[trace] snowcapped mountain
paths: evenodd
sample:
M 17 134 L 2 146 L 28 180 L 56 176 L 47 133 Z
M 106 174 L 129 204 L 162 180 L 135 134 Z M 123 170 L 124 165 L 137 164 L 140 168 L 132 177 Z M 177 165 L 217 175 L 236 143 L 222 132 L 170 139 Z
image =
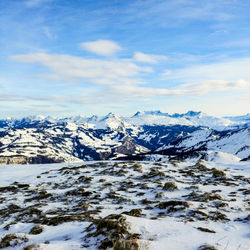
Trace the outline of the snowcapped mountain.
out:
M 5 162 L 9 156 L 19 157 L 16 160 L 23 162 L 27 161 L 30 163 L 55 162 L 74 161 L 81 159 L 84 160 L 98 160 L 110 158 L 124 154 L 136 154 L 146 152 L 149 150 L 142 146 L 138 145 L 124 132 L 122 133 L 118 130 L 101 130 L 88 128 L 86 124 L 80 125 L 69 122 L 62 124 L 54 124 L 44 125 L 43 127 L 37 126 L 23 128 L 11 129 L 1 132 L 0 149 L 0 156 L 5 157 L 1 160 Z
M 144 112 L 138 112 L 132 117 L 127 119 L 130 123 L 138 125 L 146 125 L 144 124 L 151 125 L 175 125 L 198 126 L 202 126 L 207 127 L 218 130 L 223 130 L 229 126 L 233 127 L 238 125 L 240 126 L 246 123 L 246 119 L 244 115 L 241 120 L 239 116 L 239 118 L 234 120 L 233 117 L 225 118 L 220 118 L 208 115 L 202 112 L 188 111 L 187 113 L 181 114 L 176 113 L 172 115 L 158 111 L 146 111 Z
M 18 162 L 23 163 L 66 162 L 84 160 L 96 160 L 115 159 L 122 157 L 131 155 L 144 154 L 155 150 L 164 151 L 185 149 L 184 151 L 200 149 L 202 147 L 209 149 L 232 153 L 242 158 L 247 157 L 249 152 L 248 134 L 246 129 L 249 125 L 249 114 L 244 116 L 219 118 L 206 115 L 205 113 L 192 111 L 182 114 L 170 114 L 159 111 L 146 111 L 142 112 L 138 112 L 131 117 L 122 117 L 112 113 L 102 117 L 96 116 L 89 117 L 79 116 L 64 118 L 60 118 L 40 116 L 31 116 L 20 119 L 9 118 L 4 120 L 0 120 L 0 162 L 5 163 L 12 163 Z M 224 146 L 231 144 L 235 146 Z
M 77 116 L 62 118 L 51 117 L 51 116 L 46 117 L 41 115 L 25 117 L 21 119 L 8 118 L 6 119 L 0 120 L 0 128 L 6 127 L 13 127 L 24 125 L 39 124 L 45 124 L 54 123 L 52 124 L 73 123 L 79 125 L 86 123 L 93 126 L 93 128 L 100 129 L 105 129 L 109 127 L 111 129 L 115 129 L 124 127 L 150 125 L 159 125 L 170 126 L 174 125 L 197 126 L 202 126 L 218 130 L 222 130 L 226 129 L 246 126 L 250 124 L 250 113 L 242 116 L 233 116 L 221 117 L 223 118 L 208 115 L 200 111 L 189 111 L 185 113 L 181 114 L 177 113 L 173 114 L 163 113 L 158 110 L 156 111 L 139 111 L 130 117 L 122 117 L 112 113 L 110 113 L 105 116 L 98 116 L 94 115 L 90 117 L 80 116 L 82 115 Z
M 237 123 L 237 122 L 240 123 L 244 123 L 250 125 L 250 113 L 248 113 L 248 114 L 240 116 L 232 116 L 224 117 L 225 119 L 230 120 Z
M 242 159 L 249 157 L 250 153 L 250 127 L 244 128 L 235 131 L 231 131 L 224 133 L 220 132 L 216 132 L 208 128 L 204 129 L 198 130 L 185 137 L 178 140 L 172 142 L 157 149 L 157 151 L 166 154 L 177 154 L 198 151 L 202 151 L 206 150 L 213 151 L 218 151 L 226 153 L 232 154 Z

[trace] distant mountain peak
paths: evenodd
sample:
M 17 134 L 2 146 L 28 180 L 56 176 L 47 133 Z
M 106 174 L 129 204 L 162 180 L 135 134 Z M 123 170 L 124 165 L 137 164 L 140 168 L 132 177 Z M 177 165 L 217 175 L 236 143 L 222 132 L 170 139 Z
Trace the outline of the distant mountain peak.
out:
M 198 116 L 202 114 L 202 112 L 200 111 L 193 111 L 191 110 L 189 111 L 183 115 L 190 116 Z
M 0 120 L 0 127 L 17 126 L 21 127 L 30 126 L 35 126 L 36 124 L 43 125 L 52 124 L 74 123 L 80 125 L 88 123 L 95 127 L 95 128 L 104 129 L 108 127 L 117 128 L 125 127 L 129 128 L 132 126 L 155 125 L 159 125 L 170 126 L 175 125 L 198 126 L 207 127 L 219 130 L 229 129 L 227 128 L 232 127 L 245 127 L 250 125 L 250 118 L 249 114 L 239 116 L 217 117 L 209 115 L 200 111 L 191 110 L 184 113 L 177 113 L 171 114 L 162 112 L 159 110 L 153 110 L 149 111 L 139 111 L 135 113 L 132 117 L 123 117 L 113 113 L 112 111 L 105 116 L 98 116 L 94 115 L 90 117 L 80 116 L 82 115 L 61 118 L 37 115 L 35 116 L 30 116 L 19 119 L 13 119 L 15 118 Z
M 156 111 L 139 111 L 135 113 L 132 117 L 137 117 L 145 115 L 152 115 L 167 116 L 175 118 L 179 117 L 188 116 L 199 116 L 203 114 L 203 115 L 206 114 L 201 111 L 195 111 L 191 110 L 185 113 L 175 113 L 171 115 L 168 113 L 164 113 L 159 110 L 154 110 Z
M 104 121 L 110 119 L 115 119 L 120 120 L 121 118 L 121 117 L 111 112 L 108 113 L 108 114 L 101 119 L 101 121 Z
M 200 111 L 195 111 L 191 110 L 185 113 L 179 114 L 181 113 L 175 113 L 169 117 L 178 118 L 186 116 L 192 117 L 196 116 L 200 116 L 200 115 L 204 114 L 204 113 Z
M 168 113 L 163 113 L 159 110 L 154 110 L 156 111 L 139 111 L 135 113 L 132 117 L 137 117 L 145 115 L 155 115 L 164 116 L 168 116 Z
M 92 122 L 96 122 L 98 120 L 98 116 L 94 115 L 90 117 L 87 119 L 88 124 L 89 123 Z
M 35 163 L 53 161 L 73 161 L 81 159 L 85 160 L 114 159 L 128 155 L 132 155 L 154 150 L 160 147 L 167 150 L 169 146 L 178 148 L 180 151 L 182 146 L 186 149 L 191 150 L 193 146 L 200 149 L 202 145 L 209 148 L 236 154 L 238 157 L 247 158 L 249 154 L 250 147 L 249 142 L 249 130 L 243 130 L 249 126 L 250 122 L 249 116 L 243 116 L 233 117 L 226 119 L 210 116 L 198 111 L 189 111 L 183 114 L 175 114 L 171 115 L 157 110 L 155 111 L 148 111 L 138 112 L 131 118 L 122 117 L 111 112 L 104 116 L 99 116 L 85 117 L 80 115 L 70 117 L 58 118 L 39 116 L 32 116 L 14 120 L 0 120 L 0 135 L 1 139 L 0 148 L 0 160 L 10 156 L 22 155 L 22 161 Z M 177 147 L 171 142 L 178 143 Z M 48 158 L 41 158 L 41 151 L 43 156 Z M 241 128 L 241 133 L 237 132 Z M 218 147 L 217 142 L 221 144 Z

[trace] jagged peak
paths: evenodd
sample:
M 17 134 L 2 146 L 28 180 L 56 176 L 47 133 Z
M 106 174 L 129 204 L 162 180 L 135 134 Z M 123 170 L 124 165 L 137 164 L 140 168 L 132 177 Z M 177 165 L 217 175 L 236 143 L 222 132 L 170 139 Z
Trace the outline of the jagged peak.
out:
M 166 116 L 174 118 L 177 118 L 187 116 L 191 117 L 204 115 L 206 114 L 200 111 L 195 111 L 191 110 L 186 112 L 187 113 L 175 113 L 171 115 L 168 113 L 164 113 L 159 110 L 154 110 L 156 111 L 139 111 L 135 113 L 132 117 L 132 118 L 137 117 L 148 115 L 155 115 L 162 116 Z
M 186 113 L 179 114 L 181 113 L 175 113 L 169 117 L 177 118 L 187 116 L 191 117 L 204 115 L 206 113 L 204 113 L 200 111 L 196 111 L 190 110 L 191 111 L 187 111 Z
M 101 121 L 104 121 L 111 118 L 112 119 L 119 119 L 120 121 L 121 117 L 111 112 L 108 113 L 108 114 L 101 119 Z
M 40 115 L 30 115 L 32 116 L 28 116 L 21 119 L 23 120 L 34 121 L 35 120 L 36 121 L 45 120 L 46 116 Z
M 50 122 L 52 121 L 53 123 L 56 119 L 57 121 L 57 119 L 50 116 L 38 115 L 32 115 L 30 116 L 24 117 L 20 119 L 11 119 L 11 121 L 17 121 L 30 123 L 31 122 Z
M 98 120 L 98 116 L 96 115 L 94 115 L 90 117 L 87 119 L 87 122 L 96 121 Z
M 156 111 L 139 111 L 135 113 L 132 117 L 136 117 L 146 115 L 155 115 L 164 116 L 168 116 L 168 113 L 163 113 L 159 110 L 154 110 Z
M 198 116 L 202 114 L 204 114 L 200 111 L 193 111 L 191 110 L 189 111 L 183 115 L 190 116 Z

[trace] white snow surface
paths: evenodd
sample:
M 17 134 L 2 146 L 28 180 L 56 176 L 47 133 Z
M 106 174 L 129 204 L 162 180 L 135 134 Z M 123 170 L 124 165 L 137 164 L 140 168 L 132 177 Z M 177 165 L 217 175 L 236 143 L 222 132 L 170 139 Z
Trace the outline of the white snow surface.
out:
M 221 137 L 214 134 L 212 130 L 208 129 L 197 130 L 184 138 L 178 143 L 173 147 L 177 148 L 182 148 L 182 150 L 187 151 L 200 148 L 202 146 L 206 146 L 207 150 L 216 151 L 232 154 L 240 158 L 247 158 L 250 154 L 250 128 L 246 128 L 238 131 L 233 131 Z M 170 143 L 159 148 L 158 151 L 167 149 L 172 148 L 173 144 Z
M 22 184 L 29 184 L 28 189 L 17 188 L 15 192 L 5 191 L 0 193 L 0 211 L 0 242 L 6 234 L 15 233 L 19 236 L 26 236 L 29 241 L 23 242 L 16 246 L 5 248 L 18 250 L 31 244 L 38 244 L 40 249 L 67 250 L 89 249 L 96 250 L 105 237 L 101 235 L 97 236 L 88 236 L 88 228 L 91 224 L 90 220 L 62 222 L 57 225 L 42 225 L 43 232 L 36 235 L 30 234 L 30 229 L 37 224 L 25 216 L 16 219 L 22 208 L 27 210 L 33 205 L 49 218 L 65 210 L 65 216 L 85 212 L 81 210 L 74 210 L 79 202 L 88 203 L 90 212 L 98 209 L 99 213 L 92 215 L 97 219 L 112 214 L 117 214 L 137 208 L 142 209 L 142 216 L 136 217 L 129 215 L 123 215 L 129 226 L 129 232 L 140 234 L 138 242 L 142 249 L 173 250 L 194 250 L 204 244 L 211 244 L 219 250 L 248 250 L 250 245 L 249 221 L 238 220 L 247 217 L 247 204 L 249 197 L 243 193 L 250 189 L 250 185 L 247 180 L 250 176 L 250 162 L 238 162 L 239 158 L 226 153 L 209 151 L 208 160 L 204 161 L 193 159 L 180 162 L 173 162 L 164 157 L 164 162 L 90 162 L 85 165 L 74 163 L 35 165 L 0 165 L 0 188 Z M 169 212 L 165 209 L 160 209 L 156 206 L 162 202 L 174 200 L 179 201 L 188 201 L 190 208 L 181 209 L 174 212 Z M 193 192 L 201 195 L 207 193 L 218 194 L 221 199 L 204 202 L 195 201 L 187 198 Z M 223 171 L 231 184 L 212 178 L 211 173 L 213 167 Z M 164 183 L 168 181 L 176 182 L 178 189 L 171 192 L 163 189 Z M 193 211 L 199 211 L 206 214 L 211 219 L 197 219 L 198 217 L 187 215 Z M 53 199 L 36 200 L 37 194 L 42 191 L 51 194 Z M 225 215 L 228 219 L 224 221 L 214 220 L 212 214 L 218 212 Z M 8 214 L 10 204 L 20 206 L 15 213 Z M 82 187 L 86 191 L 93 193 L 93 196 L 85 197 L 80 195 Z M 206 228 L 216 233 L 203 232 L 196 228 Z M 79 194 L 70 195 L 66 192 L 78 190 Z M 186 170 L 194 171 L 193 175 L 184 174 Z M 202 165 L 203 172 L 198 172 L 196 167 Z M 155 176 L 149 176 L 155 171 L 161 171 Z M 150 201 L 147 205 L 141 200 Z M 83 178 L 91 178 L 88 182 Z M 162 194 L 157 199 L 156 194 Z M 117 204 L 117 198 L 122 200 Z M 125 190 L 121 188 L 125 184 Z
M 144 112 L 137 112 L 137 114 L 127 119 L 130 123 L 138 125 L 177 125 L 198 126 L 202 126 L 211 128 L 219 130 L 223 130 L 227 127 L 237 125 L 244 124 L 246 119 L 244 115 L 241 120 L 240 118 L 234 120 L 230 118 L 226 119 L 227 118 L 221 118 L 208 115 L 202 112 L 189 111 L 184 114 L 176 114 L 170 115 L 167 113 L 162 113 L 159 111 L 146 111 Z

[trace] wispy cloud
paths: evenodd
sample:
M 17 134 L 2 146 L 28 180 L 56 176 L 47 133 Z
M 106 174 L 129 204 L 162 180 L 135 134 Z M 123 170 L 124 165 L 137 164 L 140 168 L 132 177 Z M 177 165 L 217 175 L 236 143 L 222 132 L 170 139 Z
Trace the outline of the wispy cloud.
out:
M 237 90 L 244 89 L 248 87 L 250 87 L 250 81 L 248 81 L 240 79 L 240 80 L 233 81 L 219 80 L 210 80 L 202 82 L 184 84 L 180 86 L 180 89 L 179 89 L 182 94 L 194 95 L 202 95 L 206 94 L 210 92 L 214 92 L 232 90 Z
M 44 26 L 41 28 L 44 33 L 44 35 L 49 39 L 53 39 L 57 37 L 52 33 L 50 28 L 48 26 Z
M 240 58 L 230 59 L 225 61 L 212 63 L 200 64 L 195 64 L 191 66 L 179 69 L 173 70 L 172 69 L 171 74 L 165 75 L 165 80 L 173 80 L 181 82 L 195 82 L 207 80 L 212 80 L 217 79 L 221 80 L 234 81 L 241 79 L 246 79 L 244 80 L 250 81 L 250 58 Z M 166 72 L 167 68 L 163 73 Z
M 38 63 L 49 69 L 51 73 L 46 74 L 39 76 L 44 78 L 71 83 L 78 82 L 85 84 L 90 84 L 101 85 L 104 89 L 100 92 L 97 91 L 88 96 L 83 96 L 65 97 L 63 101 L 91 103 L 99 97 L 99 102 L 108 102 L 117 99 L 121 100 L 135 98 L 141 98 L 159 96 L 175 96 L 186 95 L 193 96 L 204 95 L 213 92 L 242 89 L 250 87 L 250 58 L 243 58 L 225 62 L 214 63 L 203 65 L 197 65 L 182 69 L 176 70 L 165 70 L 162 75 L 168 81 L 176 81 L 175 87 L 169 88 L 161 88 L 145 86 L 146 81 L 145 74 L 153 73 L 154 69 L 137 65 L 135 57 L 126 59 L 109 59 L 104 60 L 73 56 L 69 55 L 37 53 L 37 54 L 18 55 L 10 57 L 13 61 L 27 63 Z M 166 58 L 160 55 L 149 55 L 137 52 L 137 61 L 150 63 L 154 63 L 158 60 Z M 58 101 L 63 99 L 59 96 L 51 96 L 51 100 Z M 39 96 L 35 100 L 43 97 Z
M 138 101 L 152 100 L 152 98 L 171 96 L 200 96 L 215 92 L 236 91 L 245 89 L 250 90 L 250 58 L 241 58 L 222 62 L 202 64 L 198 64 L 197 61 L 192 59 L 196 64 L 185 68 L 177 69 L 165 69 L 161 75 L 157 70 L 161 62 L 163 63 L 167 59 L 164 55 L 146 54 L 141 52 L 137 52 L 130 58 L 109 57 L 104 59 L 84 57 L 79 57 L 66 54 L 53 54 L 43 53 L 27 54 L 11 56 L 11 59 L 16 62 L 26 63 L 39 64 L 48 69 L 50 71 L 38 77 L 66 83 L 78 83 L 79 90 L 79 94 L 75 92 L 68 95 L 63 94 L 27 95 L 12 95 L 0 96 L 0 101 L 16 103 L 21 102 L 28 102 L 42 104 L 50 103 L 60 105 L 67 103 L 71 105 L 108 104 L 121 103 L 125 101 Z M 157 83 L 154 88 L 154 82 L 150 81 L 151 74 L 154 74 L 153 81 L 165 81 L 165 87 L 160 87 Z M 149 67 L 141 66 L 141 63 L 150 63 L 155 68 Z M 115 49 L 110 49 L 109 54 L 115 53 Z M 91 91 L 86 91 L 86 88 L 92 87 Z M 106 50 L 106 56 L 108 51 L 106 47 L 101 53 Z M 174 85 L 168 84 L 172 82 L 176 83 Z M 96 50 L 96 55 L 101 52 Z M 158 75 L 158 80 L 155 76 Z
M 17 55 L 11 57 L 12 60 L 17 62 L 34 63 L 38 63 L 46 67 L 51 70 L 52 74 L 47 74 L 42 76 L 50 79 L 69 82 L 84 81 L 84 79 L 86 83 L 103 84 L 107 85 L 112 84 L 133 84 L 138 83 L 138 79 L 133 78 L 139 76 L 140 73 L 148 73 L 154 71 L 148 67 L 142 67 L 137 65 L 130 60 L 121 60 L 123 59 L 111 60 L 89 59 L 88 58 L 78 57 L 67 55 L 54 55 L 38 53 L 39 54 Z
M 244 89 L 250 86 L 250 81 L 241 80 L 233 81 L 213 80 L 208 81 L 189 83 L 180 85 L 174 88 L 153 88 L 137 86 L 110 86 L 107 91 L 110 95 L 119 96 L 125 99 L 130 98 L 135 98 L 142 97 L 140 98 L 159 96 L 198 96 L 207 94 L 213 92 Z
M 56 104 L 56 106 L 68 103 L 73 104 L 96 104 L 121 103 L 128 100 L 137 100 L 137 101 L 149 98 L 163 96 L 199 96 L 204 95 L 208 93 L 213 92 L 244 89 L 250 87 L 250 81 L 240 80 L 234 82 L 217 80 L 208 81 L 200 82 L 195 83 L 183 84 L 174 88 L 169 89 L 163 88 L 159 88 L 143 87 L 135 85 L 111 85 L 100 91 L 94 91 L 92 95 L 81 93 L 73 95 L 67 95 L 69 96 L 52 94 L 44 95 L 22 95 L 14 94 L 6 95 L 0 94 L 0 102 L 7 103 L 39 103 L 43 105 L 49 103 Z
M 81 108 L 90 103 L 87 109 L 95 106 L 97 111 L 109 103 L 121 105 L 124 110 L 140 108 L 140 103 L 144 102 L 149 106 L 155 103 L 168 107 L 170 112 L 182 101 L 183 107 L 187 105 L 198 105 L 206 99 L 208 106 L 213 108 L 214 96 L 224 98 L 226 103 L 247 93 L 249 97 L 250 66 L 249 40 L 247 36 L 249 32 L 249 11 L 250 2 L 246 0 L 176 0 L 92 1 L 27 0 L 26 0 L 14 1 L 0 1 L 1 43 L 1 76 L 6 79 L 0 83 L 2 108 L 1 113 L 5 112 L 8 116 L 7 107 L 10 102 L 13 111 L 20 106 L 20 111 L 25 102 L 29 108 L 32 104 L 57 106 L 65 104 L 69 106 L 74 105 L 79 112 L 86 112 Z M 242 105 L 237 101 L 238 110 L 247 109 L 247 105 Z M 24 113 L 29 113 L 28 107 Z
M 171 75 L 172 71 L 171 73 L 171 70 L 164 70 L 162 74 L 162 76 L 167 76 Z
M 97 40 L 95 41 L 89 42 L 85 42 L 80 44 L 80 47 L 85 50 L 98 55 L 107 56 L 111 56 L 115 54 L 122 49 L 116 42 L 109 40 Z
M 236 14 L 234 10 L 236 5 L 233 4 L 229 1 L 214 1 L 206 0 L 202 1 L 190 0 L 178 0 L 158 1 L 160 0 L 142 1 L 138 0 L 134 1 L 126 11 L 132 20 L 142 19 L 149 23 L 153 25 L 155 24 L 166 27 L 167 26 L 177 26 L 185 24 L 185 26 L 188 22 L 209 20 L 218 23 L 225 22 L 235 18 Z M 241 2 L 236 0 L 238 9 L 242 4 Z
M 220 45 L 222 47 L 250 47 L 250 38 L 245 38 L 247 39 L 234 40 L 228 41 Z
M 27 0 L 25 3 L 26 6 L 30 8 L 36 7 L 40 7 L 39 6 L 47 3 L 52 1 L 54 0 Z
M 136 61 L 141 62 L 147 63 L 151 63 L 154 64 L 159 62 L 163 60 L 167 60 L 167 57 L 163 55 L 159 55 L 147 54 L 140 52 L 135 52 L 134 55 L 133 59 Z

